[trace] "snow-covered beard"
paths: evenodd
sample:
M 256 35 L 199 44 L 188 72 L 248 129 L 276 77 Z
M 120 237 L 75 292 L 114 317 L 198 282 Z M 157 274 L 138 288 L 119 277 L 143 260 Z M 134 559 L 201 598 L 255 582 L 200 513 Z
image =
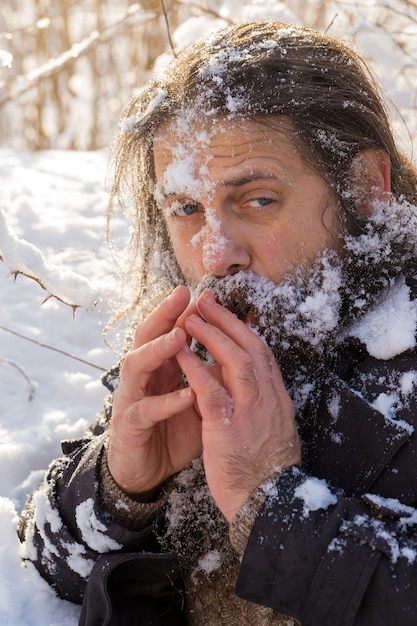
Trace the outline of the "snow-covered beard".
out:
M 346 336 L 347 327 L 366 313 L 393 283 L 399 273 L 403 273 L 414 263 L 417 244 L 417 209 L 409 203 L 394 202 L 378 204 L 363 233 L 359 236 L 345 235 L 341 238 L 341 251 L 327 250 L 319 254 L 315 261 L 294 271 L 277 284 L 264 277 L 259 277 L 249 271 L 241 271 L 233 275 L 220 278 L 208 275 L 197 285 L 191 286 L 194 299 L 206 288 L 211 290 L 220 302 L 248 324 L 270 347 L 281 370 L 288 392 L 292 398 L 299 416 L 307 402 L 317 404 L 315 396 L 326 372 L 336 357 L 340 337 Z M 203 346 L 196 344 L 193 349 L 210 364 L 210 357 Z
M 222 278 L 217 278 L 209 275 L 193 288 L 193 297 L 197 297 L 204 289 L 208 289 L 214 293 L 218 301 L 234 313 L 265 341 L 272 351 L 277 362 L 281 369 L 287 389 L 290 394 L 297 409 L 301 410 L 312 391 L 330 346 L 334 343 L 339 329 L 342 304 L 342 269 L 339 256 L 334 252 L 326 251 L 308 268 L 300 269 L 285 278 L 281 283 L 277 284 L 264 277 L 260 277 L 249 271 L 244 271 Z M 209 365 L 212 359 L 203 346 L 193 343 L 193 348 Z

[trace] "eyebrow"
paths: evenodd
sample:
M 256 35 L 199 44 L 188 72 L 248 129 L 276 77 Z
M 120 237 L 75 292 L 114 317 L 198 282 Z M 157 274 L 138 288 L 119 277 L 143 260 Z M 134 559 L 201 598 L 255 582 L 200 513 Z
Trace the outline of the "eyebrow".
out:
M 262 180 L 278 180 L 278 178 L 275 174 L 262 172 L 255 172 L 235 178 L 226 179 L 222 180 L 215 184 L 216 186 L 227 187 L 240 187 L 252 182 Z M 181 190 L 169 192 L 164 192 L 160 190 L 161 199 L 164 201 L 174 196 L 180 195 L 183 193 Z
M 256 171 L 250 174 L 242 176 L 238 178 L 234 178 L 229 180 L 226 179 L 220 182 L 219 184 L 226 187 L 228 186 L 237 187 L 242 186 L 251 182 L 262 180 L 276 180 L 277 176 L 274 174 L 266 174 L 263 172 L 256 172 Z

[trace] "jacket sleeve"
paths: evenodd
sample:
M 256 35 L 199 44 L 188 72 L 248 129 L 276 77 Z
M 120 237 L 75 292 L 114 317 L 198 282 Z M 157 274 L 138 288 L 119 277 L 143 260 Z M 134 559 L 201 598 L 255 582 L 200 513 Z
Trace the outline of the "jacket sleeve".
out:
M 415 608 L 417 604 L 417 510 L 393 500 L 366 494 L 360 498 L 347 498 L 338 490 L 332 489 L 325 481 L 309 476 L 299 467 L 294 467 L 263 487 L 266 497 L 254 525 L 245 551 L 237 584 L 237 594 L 248 600 L 266 605 L 300 620 L 304 626 L 343 625 L 367 626 L 376 625 L 402 626 L 415 624 Z
M 60 597 L 81 604 L 90 573 L 101 554 L 125 552 L 157 551 L 151 520 L 156 516 L 157 505 L 142 505 L 147 510 L 152 509 L 150 515 L 145 514 L 142 529 L 129 530 L 103 509 L 99 496 L 99 476 L 101 461 L 105 448 L 106 434 L 68 443 L 64 448 L 65 455 L 51 464 L 43 482 L 30 498 L 21 516 L 19 533 L 23 546 L 24 558 L 33 562 L 40 573 L 55 589 Z

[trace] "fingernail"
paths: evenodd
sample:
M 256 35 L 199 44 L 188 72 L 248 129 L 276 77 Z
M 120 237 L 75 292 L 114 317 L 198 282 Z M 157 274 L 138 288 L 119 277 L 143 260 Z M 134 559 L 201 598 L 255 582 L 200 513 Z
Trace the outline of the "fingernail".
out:
M 181 389 L 179 393 L 179 396 L 183 398 L 187 398 L 191 396 L 192 392 L 192 391 L 191 387 L 186 387 L 182 389 Z
M 180 351 L 187 355 L 193 354 L 192 353 L 192 351 L 187 343 L 185 343 L 183 347 L 182 347 Z
M 167 298 L 168 300 L 173 299 L 179 290 L 184 286 L 180 285 L 179 285 L 174 288 L 174 289 L 169 295 Z
M 193 314 L 189 316 L 187 321 L 191 322 L 193 324 L 200 325 L 204 324 L 204 321 L 198 316 L 194 314 Z
M 210 290 L 206 289 L 205 289 L 201 295 L 199 299 L 200 300 L 209 305 L 211 305 L 216 304 L 216 300 L 214 295 Z

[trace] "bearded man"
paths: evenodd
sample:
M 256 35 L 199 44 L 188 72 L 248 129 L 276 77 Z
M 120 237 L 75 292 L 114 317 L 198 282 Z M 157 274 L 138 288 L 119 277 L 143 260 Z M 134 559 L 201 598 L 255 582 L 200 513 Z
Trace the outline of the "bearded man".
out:
M 417 601 L 417 541 L 414 528 L 417 519 L 416 404 L 417 365 L 415 347 L 417 314 L 415 257 L 417 240 L 416 173 L 395 143 L 379 92 L 362 61 L 339 41 L 311 30 L 270 22 L 257 22 L 230 27 L 208 36 L 184 51 L 129 104 L 122 122 L 116 152 L 112 206 L 122 207 L 131 225 L 126 292 L 132 294 L 129 308 L 133 321 L 121 367 L 106 378 L 113 392 L 106 412 L 82 441 L 64 443 L 65 456 L 53 463 L 40 489 L 32 496 L 22 516 L 20 534 L 29 558 L 63 598 L 82 603 L 80 624 L 332 625 L 414 624 Z

